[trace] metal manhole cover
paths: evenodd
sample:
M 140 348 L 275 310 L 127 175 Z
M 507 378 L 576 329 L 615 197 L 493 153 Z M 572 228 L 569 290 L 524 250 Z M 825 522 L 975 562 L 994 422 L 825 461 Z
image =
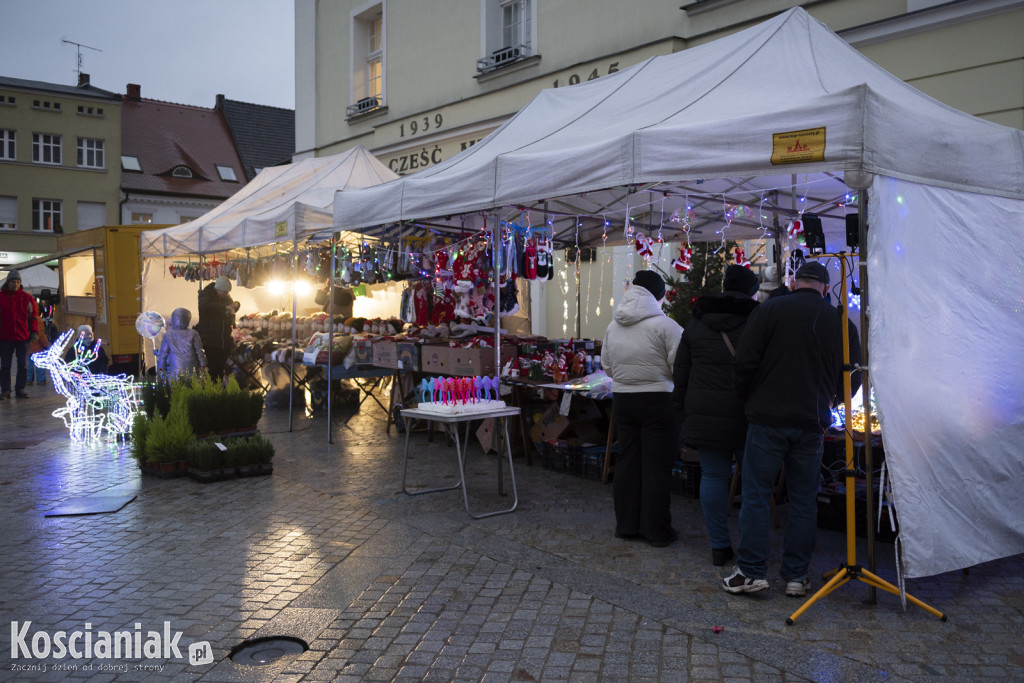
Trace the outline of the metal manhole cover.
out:
M 287 636 L 272 636 L 248 640 L 233 648 L 229 656 L 232 661 L 239 664 L 255 666 L 262 666 L 271 664 L 284 657 L 300 654 L 308 650 L 308 644 L 299 638 Z

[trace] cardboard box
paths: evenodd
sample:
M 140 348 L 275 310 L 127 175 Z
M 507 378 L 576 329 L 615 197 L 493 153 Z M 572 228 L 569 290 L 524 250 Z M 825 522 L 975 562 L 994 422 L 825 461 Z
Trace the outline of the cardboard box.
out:
M 491 376 L 497 374 L 494 365 L 495 350 L 491 348 L 482 348 L 478 347 L 466 348 L 457 347 L 450 349 L 452 353 L 448 372 L 457 376 Z M 503 364 L 517 354 L 516 346 L 509 344 L 502 344 L 501 351 L 501 363 Z
M 378 367 L 389 368 L 397 368 L 398 364 L 397 343 L 393 341 L 377 341 L 373 343 L 373 364 Z
M 374 360 L 373 353 L 373 344 L 371 339 L 356 339 L 353 343 L 355 362 L 358 365 L 372 365 Z
M 420 361 L 421 371 L 426 372 L 440 374 L 448 374 L 452 349 L 446 345 L 423 345 L 420 350 Z
M 532 441 L 536 444 L 540 451 L 544 442 L 552 439 L 557 439 L 560 435 L 567 430 L 570 424 L 568 418 L 559 414 L 557 403 L 552 403 L 547 408 L 537 419 L 530 431 L 530 436 Z
M 420 345 L 414 342 L 404 341 L 398 341 L 397 345 L 398 369 L 409 371 L 420 371 Z

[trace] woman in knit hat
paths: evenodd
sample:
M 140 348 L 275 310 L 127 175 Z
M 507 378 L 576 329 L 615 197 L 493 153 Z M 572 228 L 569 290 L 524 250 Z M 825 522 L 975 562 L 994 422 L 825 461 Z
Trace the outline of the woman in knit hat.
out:
M 713 565 L 723 566 L 734 555 L 727 522 L 732 461 L 741 462 L 747 427 L 743 404 L 731 386 L 735 351 L 749 316 L 758 304 L 754 299 L 759 290 L 758 276 L 742 265 L 730 265 L 725 272 L 723 294 L 697 298 L 692 318 L 681 338 L 675 359 L 673 374 L 675 403 L 681 411 L 683 443 L 697 449 L 702 473 L 699 495 L 711 548 Z
M 613 310 L 613 319 L 604 336 L 601 358 L 602 366 L 613 381 L 613 411 L 619 446 L 613 483 L 613 492 L 616 520 L 615 536 L 624 539 L 643 539 L 656 547 L 667 546 L 678 538 L 671 519 L 671 471 L 679 453 L 678 428 L 671 400 L 672 384 L 672 367 L 682 328 L 664 313 L 661 302 L 665 295 L 665 282 L 657 272 L 641 269 Z

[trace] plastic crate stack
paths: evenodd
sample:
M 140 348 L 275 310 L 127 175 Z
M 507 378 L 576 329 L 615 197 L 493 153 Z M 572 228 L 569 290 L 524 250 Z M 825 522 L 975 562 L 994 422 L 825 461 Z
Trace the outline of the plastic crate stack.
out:
M 605 445 L 579 445 L 567 440 L 553 439 L 544 442 L 542 451 L 543 459 L 543 466 L 547 469 L 558 472 L 565 472 L 578 476 L 598 481 L 602 479 L 605 451 Z M 612 450 L 613 457 L 617 450 L 617 445 L 613 445 Z

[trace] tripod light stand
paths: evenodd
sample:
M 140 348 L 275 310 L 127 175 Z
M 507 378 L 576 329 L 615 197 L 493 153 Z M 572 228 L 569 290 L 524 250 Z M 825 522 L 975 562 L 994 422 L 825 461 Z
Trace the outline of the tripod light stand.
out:
M 874 574 L 857 563 L 854 486 L 854 455 L 851 428 L 852 413 L 851 402 L 851 373 L 846 281 L 846 261 L 843 254 L 821 254 L 814 257 L 838 256 L 841 266 L 842 339 L 843 345 L 843 383 L 845 406 L 845 497 L 847 557 L 845 563 L 825 575 L 829 580 L 786 620 L 786 625 L 791 625 L 820 598 L 852 580 L 856 579 L 870 586 L 898 595 L 900 591 L 897 587 Z M 907 593 L 906 599 L 944 621 L 948 620 L 946 615 Z M 864 399 L 866 415 L 865 438 L 871 439 L 872 423 L 869 398 Z M 864 388 L 866 397 L 869 385 L 865 381 Z

